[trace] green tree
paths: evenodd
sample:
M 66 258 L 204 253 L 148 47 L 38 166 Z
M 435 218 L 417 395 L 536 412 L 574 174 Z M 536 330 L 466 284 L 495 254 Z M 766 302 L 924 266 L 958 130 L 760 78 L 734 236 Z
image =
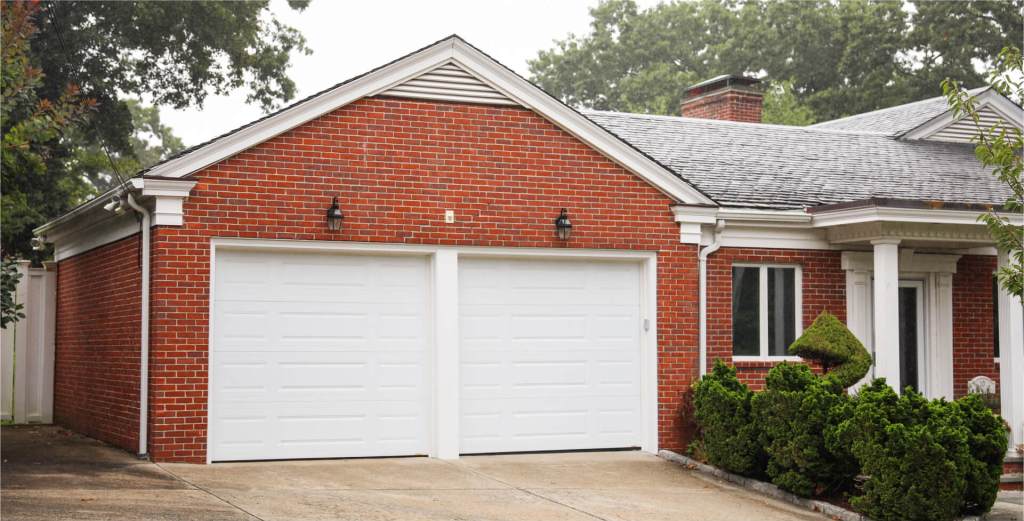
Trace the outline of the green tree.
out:
M 763 123 L 797 126 L 805 126 L 817 122 L 814 113 L 808 106 L 801 104 L 794 91 L 793 82 L 788 81 L 770 83 L 765 90 L 762 119 Z
M 3 5 L 2 14 L 2 101 L 0 105 L 0 127 L 2 131 L 2 170 L 0 178 L 3 188 L 0 205 L 3 216 L 2 244 L 0 248 L 5 255 L 27 252 L 32 226 L 60 209 L 70 200 L 74 200 L 87 189 L 83 181 L 61 175 L 64 152 L 60 145 L 70 130 L 82 126 L 95 106 L 95 101 L 82 96 L 76 84 L 67 83 L 53 98 L 42 95 L 45 74 L 32 61 L 28 51 L 31 38 L 38 32 L 32 18 L 39 12 L 37 4 L 17 2 Z
M 788 81 L 797 107 L 807 107 L 817 122 L 935 96 L 937 80 L 950 75 L 969 85 L 981 84 L 985 74 L 975 71 L 975 63 L 990 64 L 1004 45 L 1024 39 L 1024 0 L 998 1 L 930 2 L 847 0 L 782 1 L 766 0 L 704 0 L 661 4 L 641 11 L 632 0 L 606 0 L 591 10 L 591 31 L 583 36 L 571 35 L 530 62 L 531 75 L 543 88 L 570 104 L 600 109 L 676 115 L 686 86 L 722 73 L 742 73 L 766 76 L 772 82 Z M 781 114 L 774 108 L 771 116 L 775 122 L 806 121 L 805 117 Z
M 941 84 L 951 107 L 957 116 L 971 120 L 978 131 L 974 139 L 976 157 L 998 177 L 1009 189 L 1010 194 L 1001 209 L 994 209 L 981 216 L 998 248 L 1009 253 L 1010 262 L 999 270 L 998 278 L 1002 287 L 1019 298 L 1024 298 L 1024 227 L 1011 223 L 1009 215 L 1020 215 L 1024 208 L 1024 183 L 1022 179 L 1022 152 L 1024 148 L 1024 137 L 1020 128 L 1013 125 L 997 124 L 987 128 L 981 121 L 975 98 L 962 88 L 962 83 L 954 79 L 946 79 Z M 1024 63 L 1020 48 L 1007 47 L 1000 53 L 989 81 L 992 88 L 1019 104 L 1024 98 Z
M 37 91 L 41 99 L 59 99 L 68 84 L 78 85 L 84 97 L 97 100 L 88 125 L 47 142 L 51 159 L 43 176 L 24 170 L 4 172 L 5 195 L 16 179 L 20 204 L 35 211 L 14 219 L 3 219 L 3 250 L 27 252 L 31 229 L 56 216 L 95 193 L 92 185 L 82 179 L 100 180 L 102 168 L 92 160 L 109 152 L 123 174 L 132 174 L 131 163 L 146 164 L 151 160 L 137 157 L 136 132 L 130 100 L 144 97 L 154 104 L 180 108 L 202 105 L 207 96 L 244 90 L 247 100 L 268 110 L 295 96 L 295 85 L 286 73 L 292 52 L 309 52 L 301 33 L 279 21 L 270 11 L 268 0 L 239 2 L 197 1 L 142 2 L 84 1 L 40 2 L 32 20 L 39 30 L 29 41 L 28 60 L 43 73 Z M 288 0 L 289 7 L 302 11 L 309 0 Z M 3 0 L 2 9 L 11 10 L 25 2 Z
M 156 106 L 146 106 L 137 100 L 125 100 L 132 118 L 133 134 L 129 138 L 131 146 L 131 154 L 112 154 L 108 156 L 101 146 L 94 144 L 79 147 L 70 161 L 69 166 L 74 173 L 84 177 L 96 191 L 103 192 L 113 187 L 118 181 L 117 176 L 133 173 L 149 167 L 185 148 L 180 138 L 175 135 L 172 129 L 161 122 L 159 110 Z M 112 170 L 111 161 L 117 169 L 116 173 Z

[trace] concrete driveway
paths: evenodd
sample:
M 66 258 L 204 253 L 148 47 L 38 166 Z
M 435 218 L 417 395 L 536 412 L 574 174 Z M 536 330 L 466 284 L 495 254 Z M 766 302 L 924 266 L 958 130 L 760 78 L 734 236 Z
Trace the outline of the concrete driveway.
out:
M 605 452 L 464 457 L 456 463 L 424 458 L 327 460 L 203 465 L 155 464 L 138 460 L 124 452 L 54 427 L 3 427 L 2 432 L 2 491 L 0 515 L 4 520 L 265 520 L 297 521 L 460 520 L 609 520 L 822 520 L 827 518 L 729 486 L 648 454 L 636 452 Z

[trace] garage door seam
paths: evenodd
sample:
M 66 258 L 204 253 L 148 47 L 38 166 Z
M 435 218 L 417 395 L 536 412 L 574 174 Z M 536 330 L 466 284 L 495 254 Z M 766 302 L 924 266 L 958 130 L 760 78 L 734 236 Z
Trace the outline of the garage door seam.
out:
M 477 470 L 470 467 L 464 464 L 458 464 L 453 461 L 441 460 L 448 464 L 470 472 L 484 478 L 500 483 L 513 489 L 527 494 L 557 505 L 567 508 L 576 512 L 600 521 L 611 521 L 611 520 L 562 502 L 525 488 L 522 488 Z
M 267 521 L 236 504 L 220 496 L 208 489 L 198 485 L 184 478 L 165 468 L 158 463 L 154 463 L 155 466 L 173 478 L 207 494 L 247 515 L 259 521 Z

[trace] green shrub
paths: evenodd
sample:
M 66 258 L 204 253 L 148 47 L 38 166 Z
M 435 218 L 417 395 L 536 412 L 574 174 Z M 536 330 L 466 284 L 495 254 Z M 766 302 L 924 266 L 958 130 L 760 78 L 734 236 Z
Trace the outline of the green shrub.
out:
M 752 414 L 762 433 L 762 442 L 768 457 L 767 474 L 777 486 L 803 496 L 833 493 L 850 488 L 858 469 L 857 462 L 845 444 L 827 445 L 826 439 L 849 411 L 849 398 L 835 380 L 819 378 L 805 365 L 783 363 L 772 368 L 767 377 L 765 391 L 755 394 L 752 401 Z
M 955 402 L 967 430 L 970 461 L 966 463 L 965 473 L 966 489 L 961 513 L 980 514 L 987 512 L 995 501 L 1002 472 L 1003 461 L 1007 446 L 1007 429 L 1001 418 L 992 413 L 984 397 L 976 394 L 969 394 Z
M 760 444 L 758 427 L 751 417 L 751 401 L 753 394 L 736 376 L 736 370 L 718 360 L 711 373 L 704 376 L 694 386 L 694 412 L 701 431 L 702 450 L 711 464 L 731 472 L 751 476 L 758 476 L 763 473 L 765 456 Z
M 833 380 L 844 389 L 849 387 L 863 378 L 869 370 L 872 362 L 871 355 L 857 338 L 844 324 L 831 314 L 823 311 L 815 320 L 789 348 L 789 353 L 808 359 L 820 361 L 828 373 L 825 377 Z
M 968 436 L 959 405 L 941 400 L 929 401 L 910 388 L 900 397 L 879 378 L 858 392 L 850 416 L 836 428 L 838 442 L 847 443 L 861 466 L 861 473 L 867 477 L 862 494 L 852 499 L 855 508 L 878 521 L 899 520 L 952 520 L 960 512 L 967 488 L 966 475 L 971 459 Z

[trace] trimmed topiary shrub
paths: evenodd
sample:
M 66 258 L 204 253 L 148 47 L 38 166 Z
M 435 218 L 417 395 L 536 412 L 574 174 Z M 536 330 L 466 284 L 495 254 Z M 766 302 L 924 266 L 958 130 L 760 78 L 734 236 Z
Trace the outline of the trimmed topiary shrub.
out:
M 768 457 L 767 474 L 777 486 L 803 496 L 830 494 L 849 489 L 858 470 L 858 464 L 846 445 L 840 444 L 827 445 L 827 439 L 849 412 L 849 398 L 834 379 L 818 378 L 806 365 L 783 363 L 772 368 L 768 374 L 765 391 L 755 394 L 752 401 L 753 420 L 760 425 L 762 441 Z
M 966 462 L 965 474 L 966 488 L 961 513 L 980 514 L 987 512 L 995 502 L 1003 467 L 1003 461 L 1007 446 L 1007 431 L 1002 419 L 994 414 L 983 396 L 976 394 L 969 394 L 953 402 L 959 410 L 964 425 L 967 430 L 970 461 Z
M 789 348 L 789 353 L 808 359 L 820 361 L 827 373 L 826 377 L 833 380 L 844 389 L 856 383 L 866 375 L 870 368 L 872 361 L 870 353 L 849 329 L 833 315 L 823 311 L 815 320 Z
M 709 463 L 734 473 L 757 477 L 763 473 L 765 457 L 759 438 L 760 430 L 751 417 L 751 401 L 753 394 L 748 387 L 738 380 L 735 369 L 718 360 L 711 373 L 704 376 L 694 386 L 694 411 L 701 433 L 700 445 Z

